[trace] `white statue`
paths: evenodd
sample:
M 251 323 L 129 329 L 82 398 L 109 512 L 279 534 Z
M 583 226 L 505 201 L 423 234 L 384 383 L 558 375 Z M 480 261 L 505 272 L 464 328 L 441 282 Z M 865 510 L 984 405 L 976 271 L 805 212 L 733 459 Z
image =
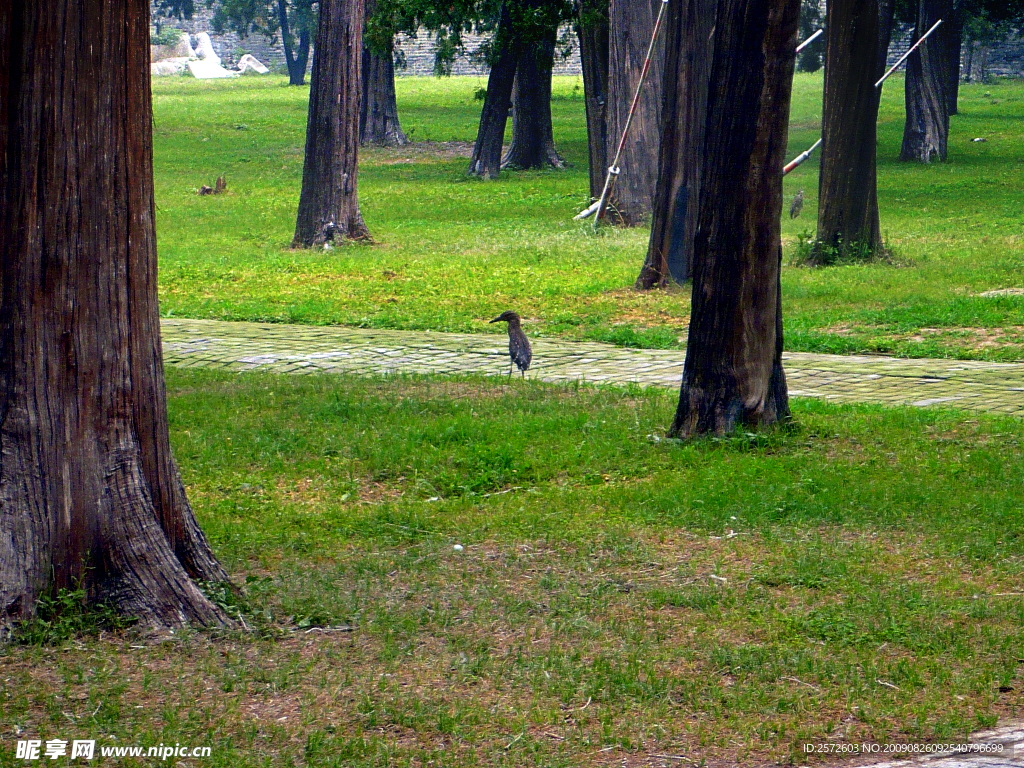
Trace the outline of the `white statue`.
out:
M 188 61 L 188 69 L 196 79 L 209 79 L 237 77 L 240 73 L 236 71 L 230 71 L 221 66 L 221 58 L 214 52 L 209 34 L 205 32 L 196 34 L 197 46 L 197 52 L 200 58 L 198 61 Z
M 208 33 L 204 32 L 196 33 L 197 47 L 197 54 L 200 59 L 212 62 L 219 66 L 221 65 L 221 58 L 215 52 L 213 48 L 211 39 Z
M 190 34 L 181 33 L 178 42 L 173 46 L 153 46 L 154 57 L 168 52 L 170 55 L 154 60 L 151 65 L 151 75 L 168 75 L 179 74 L 186 70 L 189 60 L 196 59 L 196 53 L 191 44 Z
M 245 54 L 239 59 L 238 66 L 238 70 L 243 73 L 250 69 L 259 74 L 266 74 L 270 72 L 269 68 L 264 65 L 260 61 L 250 54 Z

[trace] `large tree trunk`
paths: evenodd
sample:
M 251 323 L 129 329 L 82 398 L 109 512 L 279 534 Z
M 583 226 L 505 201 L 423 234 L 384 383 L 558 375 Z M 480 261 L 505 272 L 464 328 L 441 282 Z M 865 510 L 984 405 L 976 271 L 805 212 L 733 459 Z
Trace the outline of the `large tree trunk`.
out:
M 606 105 L 608 82 L 609 52 L 608 2 L 581 3 L 577 25 L 577 35 L 579 39 L 588 135 L 588 149 L 590 192 L 591 199 L 597 199 L 601 194 L 607 170 L 606 139 Z
M 785 161 L 800 0 L 683 0 L 675 13 L 686 14 L 696 5 L 702 31 L 710 26 L 704 10 L 717 6 L 710 60 L 711 74 L 706 99 L 693 110 L 705 113 L 706 160 L 695 248 L 692 310 L 680 400 L 669 435 L 683 437 L 704 433 L 724 434 L 742 426 L 767 425 L 789 419 L 788 395 L 782 366 L 781 249 L 782 171 Z M 700 48 L 684 50 L 681 55 L 692 59 Z
M 503 143 L 520 51 L 520 46 L 511 29 L 511 19 L 507 3 L 503 3 L 498 29 L 495 36 L 497 51 L 491 64 L 487 87 L 476 140 L 468 174 L 496 178 L 500 171 Z
M 564 168 L 565 164 L 554 146 L 551 110 L 551 95 L 554 52 L 557 36 L 557 28 L 552 26 L 539 41 L 526 43 L 521 46 L 513 88 L 512 107 L 513 130 L 511 143 L 500 167 L 517 170 L 549 167 Z
M 288 68 L 290 85 L 304 86 L 310 46 L 308 31 L 304 28 L 300 31 L 298 55 L 293 51 L 292 40 L 288 15 L 287 0 L 278 0 L 278 17 L 287 68 Z
M 365 144 L 374 144 L 384 146 L 401 146 L 407 144 L 408 140 L 401 128 L 398 115 L 395 82 L 393 54 L 391 49 L 379 55 L 364 45 L 362 65 L 364 75 L 360 116 L 360 143 Z
M 716 2 L 702 8 L 696 1 L 687 0 L 679 10 L 670 5 L 666 19 L 666 53 L 663 78 L 663 106 L 658 170 L 649 247 L 646 260 L 634 286 L 640 291 L 666 284 L 670 276 L 677 282 L 688 280 L 692 274 L 693 254 L 704 164 L 706 159 L 707 102 L 716 17 Z
M 946 39 L 954 32 L 953 25 L 945 23 L 908 58 L 905 86 L 906 118 L 900 160 L 928 163 L 933 159 L 946 160 L 949 125 L 949 106 L 952 96 L 949 92 L 950 46 Z M 940 18 L 948 20 L 953 13 L 953 0 L 918 0 L 917 12 L 916 37 L 920 37 Z
M 883 251 L 877 199 L 876 153 L 877 121 L 880 93 L 874 84 L 881 75 L 885 60 L 882 51 L 885 36 L 878 0 L 833 0 L 828 4 L 826 24 L 826 49 L 821 166 L 819 180 L 818 233 L 812 252 L 813 259 L 820 264 L 832 263 L 839 257 L 869 257 Z M 885 11 L 890 14 L 891 3 Z
M 878 0 L 878 39 L 876 67 L 877 76 L 875 82 L 887 69 L 888 54 L 891 43 L 891 37 L 896 8 L 897 0 Z
M 619 163 L 621 171 L 616 180 L 610 203 L 622 224 L 633 226 L 647 219 L 651 214 L 658 171 L 662 84 L 665 55 L 664 35 L 659 35 L 652 57 L 648 76 L 634 115 Z M 624 128 L 643 67 L 661 0 L 610 0 L 609 95 L 607 129 L 607 158 L 613 158 Z
M 198 527 L 170 451 L 160 345 L 156 279 L 149 58 L 149 3 L 145 0 L 57 0 L 51 3 L 0 2 L 0 374 L 0 625 L 33 615 L 37 599 L 46 592 L 83 585 L 90 599 L 105 602 L 151 626 L 228 623 L 227 617 L 203 595 L 193 580 L 223 581 L 227 578 Z
M 958 99 L 961 76 L 962 50 L 964 27 L 964 9 L 957 7 L 952 14 L 952 18 L 948 20 L 949 28 L 941 38 L 945 51 L 943 58 L 944 68 L 943 75 L 946 82 L 946 91 L 948 99 L 948 115 L 953 116 L 958 114 Z
M 307 247 L 329 243 L 333 238 L 370 239 L 359 208 L 357 192 L 359 121 L 364 0 L 321 0 L 311 82 L 303 175 L 293 247 Z

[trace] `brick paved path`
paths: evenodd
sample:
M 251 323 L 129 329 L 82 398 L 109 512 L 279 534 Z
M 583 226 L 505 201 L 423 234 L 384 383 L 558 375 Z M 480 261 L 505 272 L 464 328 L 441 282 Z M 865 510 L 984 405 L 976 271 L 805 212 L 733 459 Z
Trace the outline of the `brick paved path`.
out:
M 168 365 L 298 373 L 327 372 L 358 374 L 427 373 L 480 373 L 505 376 L 508 370 L 507 340 L 504 335 L 480 335 L 170 319 L 162 320 L 165 361 Z M 1024 416 L 1024 363 L 1003 363 L 786 353 L 784 359 L 791 396 L 819 397 L 837 401 L 922 406 L 943 405 Z M 587 382 L 679 387 L 685 353 L 680 350 L 633 350 L 600 343 L 534 339 L 534 362 L 528 377 L 551 382 L 583 381 Z

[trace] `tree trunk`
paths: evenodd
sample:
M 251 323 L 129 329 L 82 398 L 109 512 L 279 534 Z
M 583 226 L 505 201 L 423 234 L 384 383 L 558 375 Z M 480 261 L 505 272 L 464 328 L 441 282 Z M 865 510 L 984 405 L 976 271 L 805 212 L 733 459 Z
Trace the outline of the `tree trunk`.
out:
M 888 54 L 891 43 L 891 37 L 896 8 L 897 0 L 878 0 L 878 41 L 876 67 L 877 76 L 875 82 L 886 71 L 887 67 Z
M 679 404 L 669 434 L 681 438 L 703 433 L 724 434 L 742 426 L 768 425 L 789 419 L 788 393 L 782 365 L 781 260 L 782 169 L 785 161 L 800 0 L 682 0 L 680 13 L 717 6 L 710 60 L 711 75 L 704 101 L 692 109 L 705 115 L 706 157 L 695 250 L 691 320 Z M 687 59 L 700 53 L 701 47 L 680 52 Z M 707 29 L 711 18 L 702 18 L 698 27 Z M 666 78 L 666 89 L 677 86 Z
M 588 134 L 588 157 L 589 163 L 590 197 L 595 200 L 601 196 L 607 168 L 606 141 L 606 104 L 608 81 L 609 53 L 609 25 L 607 4 L 593 3 L 583 3 L 577 24 L 585 99 L 585 104 Z
M 950 63 L 946 61 L 950 47 L 945 41 L 953 26 L 944 24 L 910 56 L 907 63 L 905 87 L 906 117 L 900 160 L 928 163 L 933 159 L 946 160 L 949 125 L 949 104 L 952 97 L 948 92 Z M 939 19 L 949 19 L 953 11 L 953 0 L 918 0 L 918 11 L 915 37 L 919 38 Z
M 321 0 L 311 82 L 302 184 L 293 247 L 307 247 L 329 243 L 335 238 L 366 239 L 370 237 L 359 208 L 357 192 L 359 117 L 364 9 L 364 0 Z
M 290 84 L 295 85 L 303 85 L 311 48 L 310 34 L 308 28 L 303 28 L 299 33 L 298 48 L 294 65 L 294 77 L 290 69 Z
M 819 177 L 818 236 L 811 252 L 815 263 L 828 264 L 841 257 L 869 257 L 883 251 L 877 199 L 876 148 L 876 130 L 880 91 L 874 84 L 883 72 L 884 58 L 881 51 L 885 37 L 878 0 L 834 0 L 828 4 L 826 22 L 826 49 L 821 166 Z
M 694 244 L 706 151 L 707 104 L 716 17 L 717 0 L 702 8 L 695 0 L 686 0 L 678 10 L 670 4 L 665 21 L 666 47 L 662 91 L 663 104 L 658 171 L 653 210 L 651 233 L 646 261 L 636 281 L 635 289 L 646 290 L 665 284 L 670 277 L 681 283 L 689 279 L 692 273 Z
M 943 74 L 946 80 L 946 91 L 948 98 L 948 115 L 953 116 L 958 114 L 958 100 L 961 75 L 962 51 L 964 28 L 964 10 L 956 7 L 949 22 L 950 27 L 942 38 L 945 49 Z
M 497 51 L 491 64 L 487 87 L 476 140 L 469 168 L 468 174 L 496 178 L 500 173 L 502 151 L 520 48 L 511 29 L 511 18 L 507 3 L 503 3 L 498 29 L 495 36 Z
M 501 164 L 501 168 L 522 170 L 549 167 L 564 168 L 565 164 L 554 146 L 551 112 L 551 95 L 554 52 L 557 36 L 557 27 L 552 26 L 545 34 L 542 40 L 524 43 L 520 49 L 513 89 L 512 108 L 513 127 L 511 144 Z
M 152 167 L 152 137 L 149 59 L 149 3 L 145 0 L 63 0 L 47 3 L 0 2 L 0 317 L 0 625 L 32 616 L 39 596 L 63 588 L 84 587 L 91 601 L 103 601 L 151 626 L 228 623 L 227 617 L 203 595 L 193 580 L 227 580 L 196 522 L 170 451 L 159 331 Z
M 651 214 L 658 170 L 661 108 L 661 88 L 665 57 L 664 35 L 659 35 L 652 57 L 648 76 L 619 161 L 621 171 L 615 182 L 611 203 L 623 225 L 633 226 L 647 219 Z M 661 0 L 610 0 L 609 92 L 607 142 L 607 158 L 613 159 L 624 128 L 643 67 Z
M 294 55 L 287 9 L 287 0 L 278 0 L 278 17 L 286 63 L 289 74 L 289 84 L 299 86 L 304 85 L 306 68 L 308 60 L 309 48 L 309 38 L 307 29 L 301 30 L 300 35 L 298 56 Z
M 379 56 L 364 45 L 362 62 L 364 75 L 360 116 L 360 143 L 365 144 L 374 144 L 384 146 L 401 146 L 407 144 L 408 140 L 401 128 L 398 115 L 395 82 L 393 54 L 392 48 Z

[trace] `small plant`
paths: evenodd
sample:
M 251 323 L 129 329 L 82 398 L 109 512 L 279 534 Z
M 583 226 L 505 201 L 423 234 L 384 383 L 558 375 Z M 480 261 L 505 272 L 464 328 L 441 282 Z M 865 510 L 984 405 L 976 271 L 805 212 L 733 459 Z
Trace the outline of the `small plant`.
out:
M 87 595 L 84 589 L 59 589 L 55 595 L 44 595 L 39 598 L 35 617 L 17 623 L 12 632 L 12 638 L 17 644 L 40 646 L 57 645 L 80 636 L 97 636 L 103 631 L 118 631 L 130 627 L 136 620 L 118 614 L 114 608 L 108 604 L 87 602 Z
M 844 243 L 840 241 L 834 244 L 824 242 L 816 239 L 808 229 L 798 235 L 798 242 L 794 260 L 795 265 L 822 267 L 877 262 L 892 263 L 888 253 L 885 249 L 873 249 L 867 242 Z
M 151 35 L 151 45 L 155 45 L 171 47 L 177 44 L 184 32 L 174 27 L 165 26 L 157 32 Z
M 814 233 L 810 230 L 806 229 L 797 235 L 797 245 L 793 260 L 793 264 L 802 265 L 810 264 L 812 257 L 812 251 L 814 243 Z

